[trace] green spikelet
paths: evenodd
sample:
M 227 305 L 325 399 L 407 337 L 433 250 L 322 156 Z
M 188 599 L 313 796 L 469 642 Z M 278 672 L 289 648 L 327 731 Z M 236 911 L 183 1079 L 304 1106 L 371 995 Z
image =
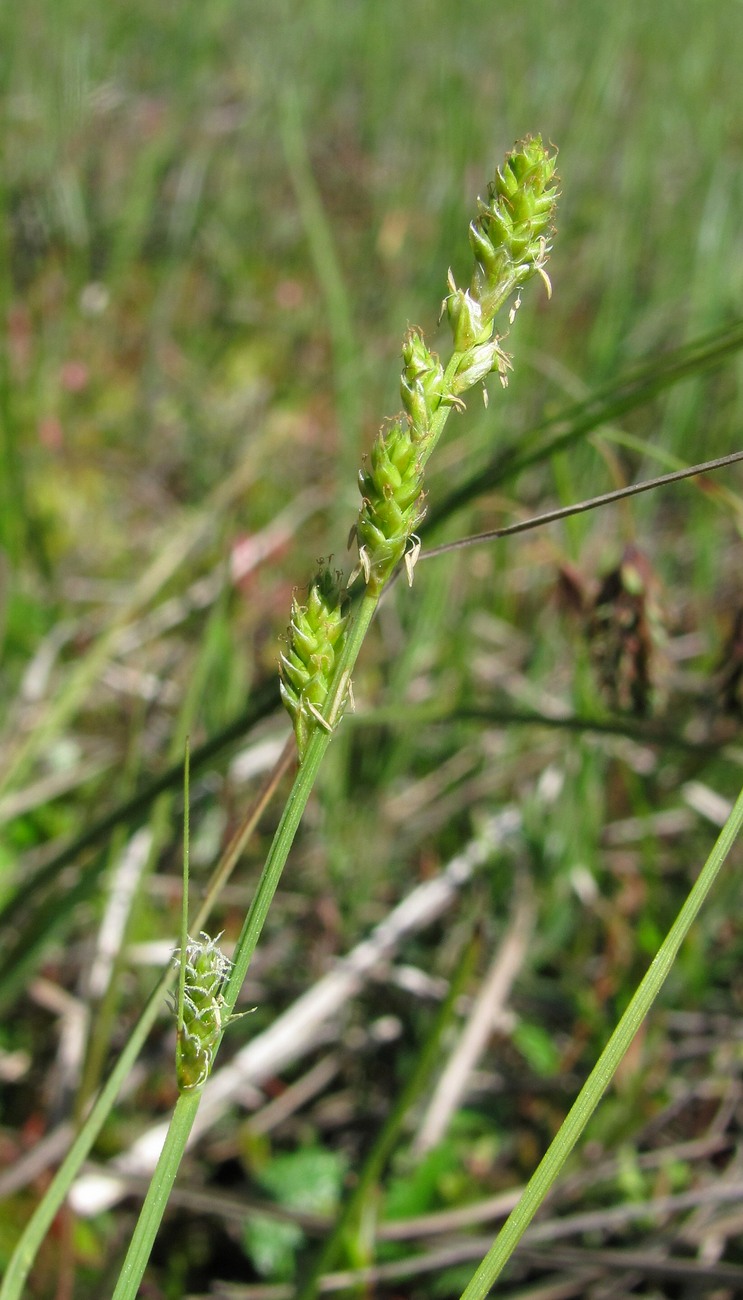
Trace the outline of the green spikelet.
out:
M 183 1023 L 179 1026 L 176 1050 L 176 1067 L 178 1087 L 180 1092 L 193 1092 L 202 1088 L 210 1074 L 214 1053 L 224 1028 L 222 988 L 233 965 L 218 946 L 220 936 L 213 940 L 203 931 L 198 939 L 188 938 L 185 948 L 185 976 L 183 1006 Z M 180 968 L 181 953 L 178 949 L 174 955 L 174 963 Z
M 304 756 L 309 740 L 318 725 L 330 729 L 322 715 L 337 658 L 341 648 L 347 620 L 342 608 L 342 598 L 337 578 L 326 568 L 317 575 L 310 586 L 306 604 L 301 604 L 293 597 L 287 648 L 280 656 L 280 688 L 283 701 L 293 720 L 300 762 Z
M 413 432 L 414 426 L 398 422 L 385 430 L 381 430 L 359 475 L 359 481 L 362 503 L 356 526 L 360 566 L 369 589 L 373 591 L 381 588 L 405 553 L 408 542 L 424 515 L 420 451 Z
M 558 192 L 555 155 L 547 153 L 540 136 L 523 140 L 510 154 L 488 187 L 487 202 L 479 201 L 477 215 L 470 225 L 469 236 L 475 259 L 473 276 L 468 291 L 458 290 L 451 279 L 447 308 L 456 350 L 463 351 L 490 339 L 493 317 L 506 298 L 535 274 L 540 274 L 550 288 L 544 267 L 550 250 L 551 225 Z
M 558 189 L 555 180 L 556 158 L 546 152 L 540 136 L 526 140 L 508 156 L 488 187 L 488 203 L 480 201 L 478 214 L 470 227 L 470 241 L 476 261 L 472 291 L 485 306 L 488 293 L 512 270 L 519 285 L 541 270 L 549 251 L 548 241 Z
M 444 370 L 437 357 L 429 351 L 421 334 L 411 330 L 404 340 L 402 351 L 403 367 L 401 378 L 401 394 L 414 442 L 422 442 L 430 432 L 432 418 L 439 406 L 444 395 Z

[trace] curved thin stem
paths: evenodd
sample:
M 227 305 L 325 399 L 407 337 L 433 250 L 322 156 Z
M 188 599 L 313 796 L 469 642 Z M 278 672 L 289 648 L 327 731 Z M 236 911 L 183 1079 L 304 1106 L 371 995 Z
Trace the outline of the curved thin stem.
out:
M 682 943 L 710 891 L 743 824 L 743 789 L 705 864 L 671 928 L 556 1136 L 488 1253 L 461 1296 L 461 1300 L 484 1300 L 557 1178 L 565 1162 L 579 1139 L 668 975 Z
M 506 526 L 439 545 L 421 552 L 419 562 L 457 550 L 485 543 L 521 533 L 583 513 L 679 481 L 711 472 L 743 460 L 743 450 L 731 454 L 589 498 L 569 506 L 542 513 Z
M 110 1075 L 100 1092 L 67 1154 L 26 1226 L 15 1248 L 0 1287 L 0 1300 L 20 1300 L 26 1280 L 40 1246 L 83 1163 L 90 1151 L 115 1103 L 124 1081 L 132 1068 L 163 1006 L 164 998 L 175 982 L 176 969 L 169 965 L 159 980 Z M 293 758 L 294 744 L 291 737 L 258 793 L 242 824 L 213 873 L 204 900 L 193 921 L 196 932 L 205 924 L 217 898 L 244 848 L 270 798 Z

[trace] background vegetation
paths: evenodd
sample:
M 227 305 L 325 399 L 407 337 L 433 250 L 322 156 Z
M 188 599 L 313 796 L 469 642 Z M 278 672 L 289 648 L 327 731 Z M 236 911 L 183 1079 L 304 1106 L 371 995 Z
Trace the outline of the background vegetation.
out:
M 532 284 L 506 343 L 515 360 L 510 386 L 457 418 L 430 468 L 428 546 L 740 448 L 743 168 L 740 4 L 492 5 L 476 0 L 122 3 L 29 3 L 0 12 L 3 141 L 0 420 L 1 835 L 0 1268 L 46 1185 L 74 1121 L 124 1041 L 176 938 L 180 888 L 180 764 L 187 732 L 194 748 L 192 828 L 195 895 L 289 731 L 277 704 L 276 659 L 292 596 L 324 554 L 343 564 L 360 458 L 383 417 L 398 409 L 399 342 L 408 324 L 421 324 L 433 346 L 447 267 L 467 278 L 466 229 L 475 196 L 515 138 L 536 130 L 559 145 L 562 186 L 550 301 Z M 420 563 L 413 591 L 394 590 L 355 674 L 356 711 L 333 744 L 250 977 L 255 1014 L 230 1031 L 220 1064 L 268 1027 L 420 884 L 433 878 L 505 808 L 521 819 L 435 922 L 402 941 L 296 1059 L 278 1060 L 214 1119 L 184 1169 L 147 1278 L 147 1296 L 282 1296 L 281 1284 L 308 1277 L 316 1243 L 372 1152 L 369 1198 L 387 1229 L 376 1239 L 352 1224 L 333 1265 L 377 1268 L 369 1296 L 457 1297 L 495 1228 L 492 1199 L 522 1184 L 549 1141 L 685 894 L 741 781 L 740 473 L 734 469 L 525 536 Z M 503 1295 L 740 1294 L 741 932 L 738 883 L 731 870 L 702 916 L 655 1013 L 540 1229 L 513 1263 Z M 125 1200 L 90 1217 L 60 1214 L 28 1285 L 31 1298 L 109 1295 L 129 1237 L 143 1183 L 133 1176 Z M 443 1133 L 422 1156 L 426 1104 L 507 941 L 518 956 L 476 1071 Z M 141 1064 L 93 1154 L 97 1166 L 122 1152 L 174 1103 L 173 1026 L 165 1008 Z M 221 900 L 213 931 L 237 934 L 281 803 L 280 792 Z M 600 581 L 630 560 L 631 593 L 596 604 Z M 403 1115 L 376 1164 L 374 1141 L 412 1075 Z M 645 378 L 637 399 L 622 404 L 620 380 L 636 366 Z M 467 991 L 443 1024 L 438 1011 L 454 979 Z M 393 1220 L 417 1222 L 394 1240 Z

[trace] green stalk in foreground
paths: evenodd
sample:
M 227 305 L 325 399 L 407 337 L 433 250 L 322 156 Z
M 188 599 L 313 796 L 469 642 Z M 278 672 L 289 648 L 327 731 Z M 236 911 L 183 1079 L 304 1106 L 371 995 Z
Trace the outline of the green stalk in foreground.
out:
M 204 1023 L 210 1007 L 200 1009 L 200 1029 L 209 1045 L 209 1070 L 237 1000 L 325 750 L 350 697 L 352 671 L 384 586 L 403 557 L 411 580 L 419 546 L 414 530 L 424 515 L 423 468 L 441 435 L 452 407 L 463 407 L 462 394 L 496 370 L 504 383 L 509 363 L 494 332 L 494 315 L 528 279 L 539 273 L 549 286 L 544 269 L 556 196 L 555 161 L 537 136 L 516 147 L 494 179 L 469 229 L 475 263 L 469 289 L 458 289 L 450 273 L 445 305 L 455 349 L 445 370 L 416 331 L 404 340 L 401 391 L 405 412 L 380 432 L 359 477 L 362 502 L 354 532 L 358 547 L 358 564 L 350 582 L 362 575 L 367 589 L 349 620 L 344 613 L 345 590 L 324 571 L 312 582 L 305 606 L 294 600 L 286 650 L 281 657 L 282 694 L 295 728 L 300 765 L 235 950 L 234 962 L 223 988 L 211 987 L 213 1023 Z M 207 1069 L 188 1073 L 114 1295 L 114 1300 L 134 1300 L 194 1121 Z
M 681 945 L 712 887 L 743 825 L 743 792 L 742 790 L 697 880 L 691 890 L 676 919 L 556 1136 L 488 1253 L 461 1296 L 461 1300 L 485 1300 L 534 1216 L 545 1199 L 593 1113 L 668 975 Z
M 123 1084 L 134 1065 L 156 1020 L 161 1014 L 165 997 L 170 994 L 176 981 L 176 969 L 171 965 L 166 969 L 146 1004 L 131 1034 L 68 1152 L 24 1229 L 15 1247 L 0 1287 L 0 1300 L 20 1300 L 26 1280 L 42 1242 L 114 1105 Z M 245 818 L 213 872 L 202 903 L 193 919 L 193 928 L 197 931 L 206 923 L 218 897 L 251 836 L 279 781 L 286 772 L 292 755 L 287 746 L 263 784 Z

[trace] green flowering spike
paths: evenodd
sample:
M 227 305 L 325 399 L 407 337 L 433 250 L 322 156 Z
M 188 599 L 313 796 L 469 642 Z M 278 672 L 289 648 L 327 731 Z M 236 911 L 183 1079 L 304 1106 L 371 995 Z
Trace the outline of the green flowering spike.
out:
M 176 1069 L 179 1092 L 191 1092 L 199 1090 L 204 1086 L 211 1070 L 214 1053 L 225 1025 L 223 1018 L 224 999 L 221 991 L 233 965 L 218 946 L 220 936 L 213 940 L 203 931 L 198 939 L 188 938 L 185 950 L 185 976 L 183 1010 L 183 1023 L 179 1026 L 176 1050 Z M 182 954 L 178 949 L 173 959 L 176 966 L 180 968 Z
M 469 292 L 482 306 L 484 316 L 491 317 L 501 302 L 503 296 L 538 272 L 546 279 L 544 267 L 548 254 L 552 220 L 558 192 L 555 155 L 547 153 L 540 136 L 523 140 L 508 156 L 504 164 L 488 187 L 488 202 L 479 201 L 479 213 L 470 226 L 470 241 L 476 264 Z
M 402 351 L 404 365 L 401 376 L 401 394 L 413 438 L 418 442 L 422 441 L 430 431 L 432 417 L 440 404 L 444 393 L 443 368 L 438 358 L 429 351 L 420 333 L 412 330 L 404 340 Z
M 369 588 L 379 591 L 403 556 L 416 527 L 424 515 L 422 496 L 422 473 L 419 462 L 419 450 L 410 427 L 396 422 L 389 429 L 380 431 L 373 445 L 367 462 L 360 472 L 359 479 L 362 503 L 355 530 L 359 548 L 360 565 Z
M 329 728 L 322 715 L 348 618 L 343 612 L 338 580 L 325 568 L 316 576 L 310 587 L 306 604 L 300 604 L 294 597 L 286 651 L 280 655 L 280 690 L 283 701 L 293 720 L 300 762 L 304 756 L 309 740 L 318 725 Z
M 455 350 L 464 352 L 491 339 L 494 315 L 508 296 L 535 274 L 542 275 L 550 292 L 551 287 L 544 268 L 549 252 L 551 224 L 558 192 L 555 176 L 556 156 L 548 154 L 540 137 L 528 138 L 514 149 L 489 185 L 487 203 L 479 199 L 477 216 L 470 225 L 469 236 L 476 265 L 467 291 L 457 288 L 450 273 L 446 308 L 453 334 Z

